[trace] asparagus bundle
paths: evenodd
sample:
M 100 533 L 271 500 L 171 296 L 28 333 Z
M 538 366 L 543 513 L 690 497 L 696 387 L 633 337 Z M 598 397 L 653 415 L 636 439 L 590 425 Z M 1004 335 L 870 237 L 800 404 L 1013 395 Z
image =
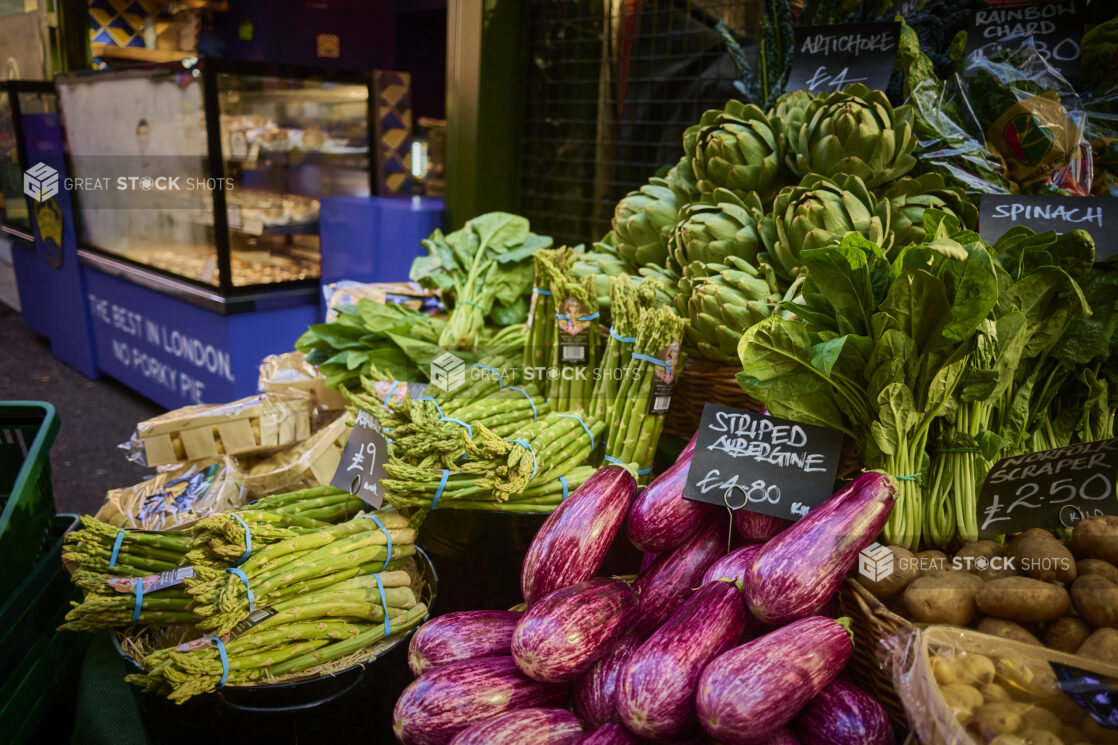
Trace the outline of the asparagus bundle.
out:
M 649 311 L 657 307 L 659 303 L 656 296 L 657 282 L 648 279 L 635 286 L 630 276 L 626 274 L 610 277 L 610 333 L 606 343 L 590 403 L 590 413 L 601 419 L 618 404 L 623 375 L 628 369 L 632 354 L 639 321 Z
M 169 570 L 181 565 L 191 541 L 190 532 L 181 530 L 162 532 L 126 531 L 87 515 L 81 517 L 82 528 L 65 535 L 62 560 L 79 569 L 109 575 L 138 577 Z
M 522 354 L 528 339 L 529 327 L 527 323 L 521 323 L 505 326 L 487 333 L 483 338 L 482 345 L 486 356 L 493 357 L 518 359 Z
M 528 336 L 524 347 L 523 368 L 541 370 L 549 364 L 555 331 L 554 316 L 556 309 L 553 287 L 560 278 L 570 275 L 574 257 L 570 247 L 563 246 L 555 249 L 538 250 L 533 256 L 534 268 L 534 283 L 528 323 Z
M 89 631 L 133 625 L 144 626 L 191 625 L 198 619 L 189 608 L 191 601 L 181 585 L 158 589 L 158 594 L 147 595 L 161 575 L 123 578 L 80 569 L 72 577 L 73 583 L 87 593 L 81 603 L 72 602 L 72 607 L 60 629 L 72 631 Z M 147 589 L 137 597 L 136 583 L 143 584 Z
M 650 471 L 666 411 L 665 394 L 656 389 L 672 385 L 681 373 L 679 350 L 685 323 L 668 308 L 664 307 L 643 315 L 638 325 L 635 347 L 627 369 L 623 375 L 617 399 L 619 410 L 611 421 L 605 453 L 607 462 L 622 464 L 637 463 L 638 473 L 643 475 Z
M 549 382 L 548 397 L 554 411 L 589 410 L 594 375 L 599 357 L 599 343 L 598 303 L 591 279 L 587 278 L 581 281 L 566 277 L 561 277 L 551 286 L 556 307 L 554 339 L 551 348 L 551 366 L 548 371 Z

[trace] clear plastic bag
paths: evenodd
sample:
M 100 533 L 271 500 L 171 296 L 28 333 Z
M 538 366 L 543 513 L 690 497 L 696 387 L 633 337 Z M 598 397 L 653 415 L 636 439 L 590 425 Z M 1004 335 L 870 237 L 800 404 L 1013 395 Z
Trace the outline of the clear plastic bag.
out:
M 1104 90 L 1096 91 L 1084 97 L 1084 104 L 1088 112 L 1087 137 L 1091 144 L 1094 161 L 1094 179 L 1091 192 L 1096 196 L 1105 196 L 1118 197 L 1118 83 Z
M 203 517 L 239 506 L 247 501 L 246 494 L 229 463 L 223 460 L 209 460 L 161 468 L 155 476 L 132 486 L 111 490 L 106 497 L 106 501 L 96 515 L 97 519 L 124 528 L 150 530 L 164 530 L 187 527 Z
M 325 387 L 325 377 L 313 366 L 306 362 L 305 354 L 298 351 L 291 351 L 283 354 L 266 356 L 259 368 L 258 387 L 259 392 L 292 396 L 303 395 L 310 396 L 316 413 L 340 411 L 346 407 L 346 401 L 339 392 Z
M 1107 745 L 1118 742 L 1118 723 L 1107 719 L 1114 716 L 1114 709 L 1097 706 L 1098 701 L 1118 697 L 1118 666 L 957 627 L 933 626 L 907 631 L 892 638 L 892 677 L 910 723 L 921 745 L 1005 745 L 1044 742 Z
M 248 502 L 269 495 L 329 483 L 341 460 L 341 455 L 351 430 L 347 420 L 352 418 L 343 413 L 296 446 L 268 457 L 232 458 L 230 464 L 234 477 L 243 485 Z
M 415 282 L 377 283 L 363 283 L 345 280 L 324 285 L 323 294 L 327 304 L 326 322 L 331 322 L 336 319 L 337 312 L 335 308 L 340 305 L 356 305 L 360 299 L 367 298 L 380 303 L 392 303 L 404 305 L 416 311 L 431 312 L 445 312 L 437 291 L 424 288 Z

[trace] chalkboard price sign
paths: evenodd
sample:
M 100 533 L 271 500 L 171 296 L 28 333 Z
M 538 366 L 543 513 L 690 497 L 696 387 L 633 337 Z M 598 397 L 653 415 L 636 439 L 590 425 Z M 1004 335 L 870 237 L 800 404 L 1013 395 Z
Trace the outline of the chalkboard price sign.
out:
M 872 89 L 886 89 L 895 64 L 900 26 L 894 22 L 799 27 L 795 31 L 795 50 L 786 90 L 806 90 L 813 93 L 833 92 L 854 83 L 862 83 Z
M 340 462 L 331 481 L 331 485 L 348 491 L 378 509 L 382 506 L 384 497 L 380 482 L 386 475 L 384 465 L 388 456 L 387 443 L 379 419 L 363 409 L 358 409 L 355 424 L 343 451 Z
M 1049 529 L 1072 526 L 1081 519 L 1104 515 L 1118 515 L 1115 486 L 1118 469 L 1118 438 L 1074 445 L 1056 449 L 1007 458 L 997 462 L 988 474 L 979 495 L 977 517 L 980 537 L 990 537 L 1037 527 Z
M 1111 197 L 1084 197 L 1005 195 L 982 195 L 980 201 L 979 232 L 986 241 L 993 243 L 1015 225 L 1023 225 L 1039 233 L 1050 230 L 1061 233 L 1082 229 L 1090 233 L 1095 242 L 1097 261 L 1118 254 L 1118 202 Z
M 842 440 L 841 433 L 825 428 L 801 424 L 756 413 L 708 403 L 704 408 L 684 493 L 685 498 L 797 520 L 832 495 Z
M 1083 18 L 1079 11 L 1077 0 L 1057 0 L 1012 7 L 983 6 L 975 12 L 968 29 L 966 52 L 967 66 L 999 49 L 1020 47 L 1022 37 L 1031 37 L 1038 53 L 1065 77 L 1079 72 L 1081 50 L 1079 44 L 1084 28 Z

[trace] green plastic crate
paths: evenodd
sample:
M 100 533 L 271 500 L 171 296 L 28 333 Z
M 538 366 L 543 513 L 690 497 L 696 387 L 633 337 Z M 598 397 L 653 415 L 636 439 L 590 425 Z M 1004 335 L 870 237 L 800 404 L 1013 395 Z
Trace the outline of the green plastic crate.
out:
M 0 402 L 0 556 L 4 559 L 0 567 L 0 598 L 5 598 L 26 578 L 48 546 L 50 530 L 55 511 L 50 475 L 49 450 L 59 430 L 59 419 L 53 405 L 43 402 L 24 401 L 20 402 Z

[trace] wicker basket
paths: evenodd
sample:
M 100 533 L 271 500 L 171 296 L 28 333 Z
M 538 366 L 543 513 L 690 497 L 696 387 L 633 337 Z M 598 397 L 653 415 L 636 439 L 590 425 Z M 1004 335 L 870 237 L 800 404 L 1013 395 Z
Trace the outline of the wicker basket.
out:
M 729 364 L 694 358 L 687 358 L 664 424 L 664 432 L 687 440 L 698 429 L 704 405 L 710 402 L 730 407 L 761 412 L 761 405 L 742 390 L 735 377 L 741 368 Z
M 843 614 L 851 618 L 854 635 L 854 651 L 848 669 L 859 685 L 882 703 L 898 732 L 906 732 L 909 728 L 903 706 L 899 698 L 890 674 L 884 670 L 878 657 L 884 655 L 883 642 L 898 631 L 915 628 L 912 623 L 888 609 L 864 587 L 855 580 L 847 579 L 839 591 L 839 601 Z

